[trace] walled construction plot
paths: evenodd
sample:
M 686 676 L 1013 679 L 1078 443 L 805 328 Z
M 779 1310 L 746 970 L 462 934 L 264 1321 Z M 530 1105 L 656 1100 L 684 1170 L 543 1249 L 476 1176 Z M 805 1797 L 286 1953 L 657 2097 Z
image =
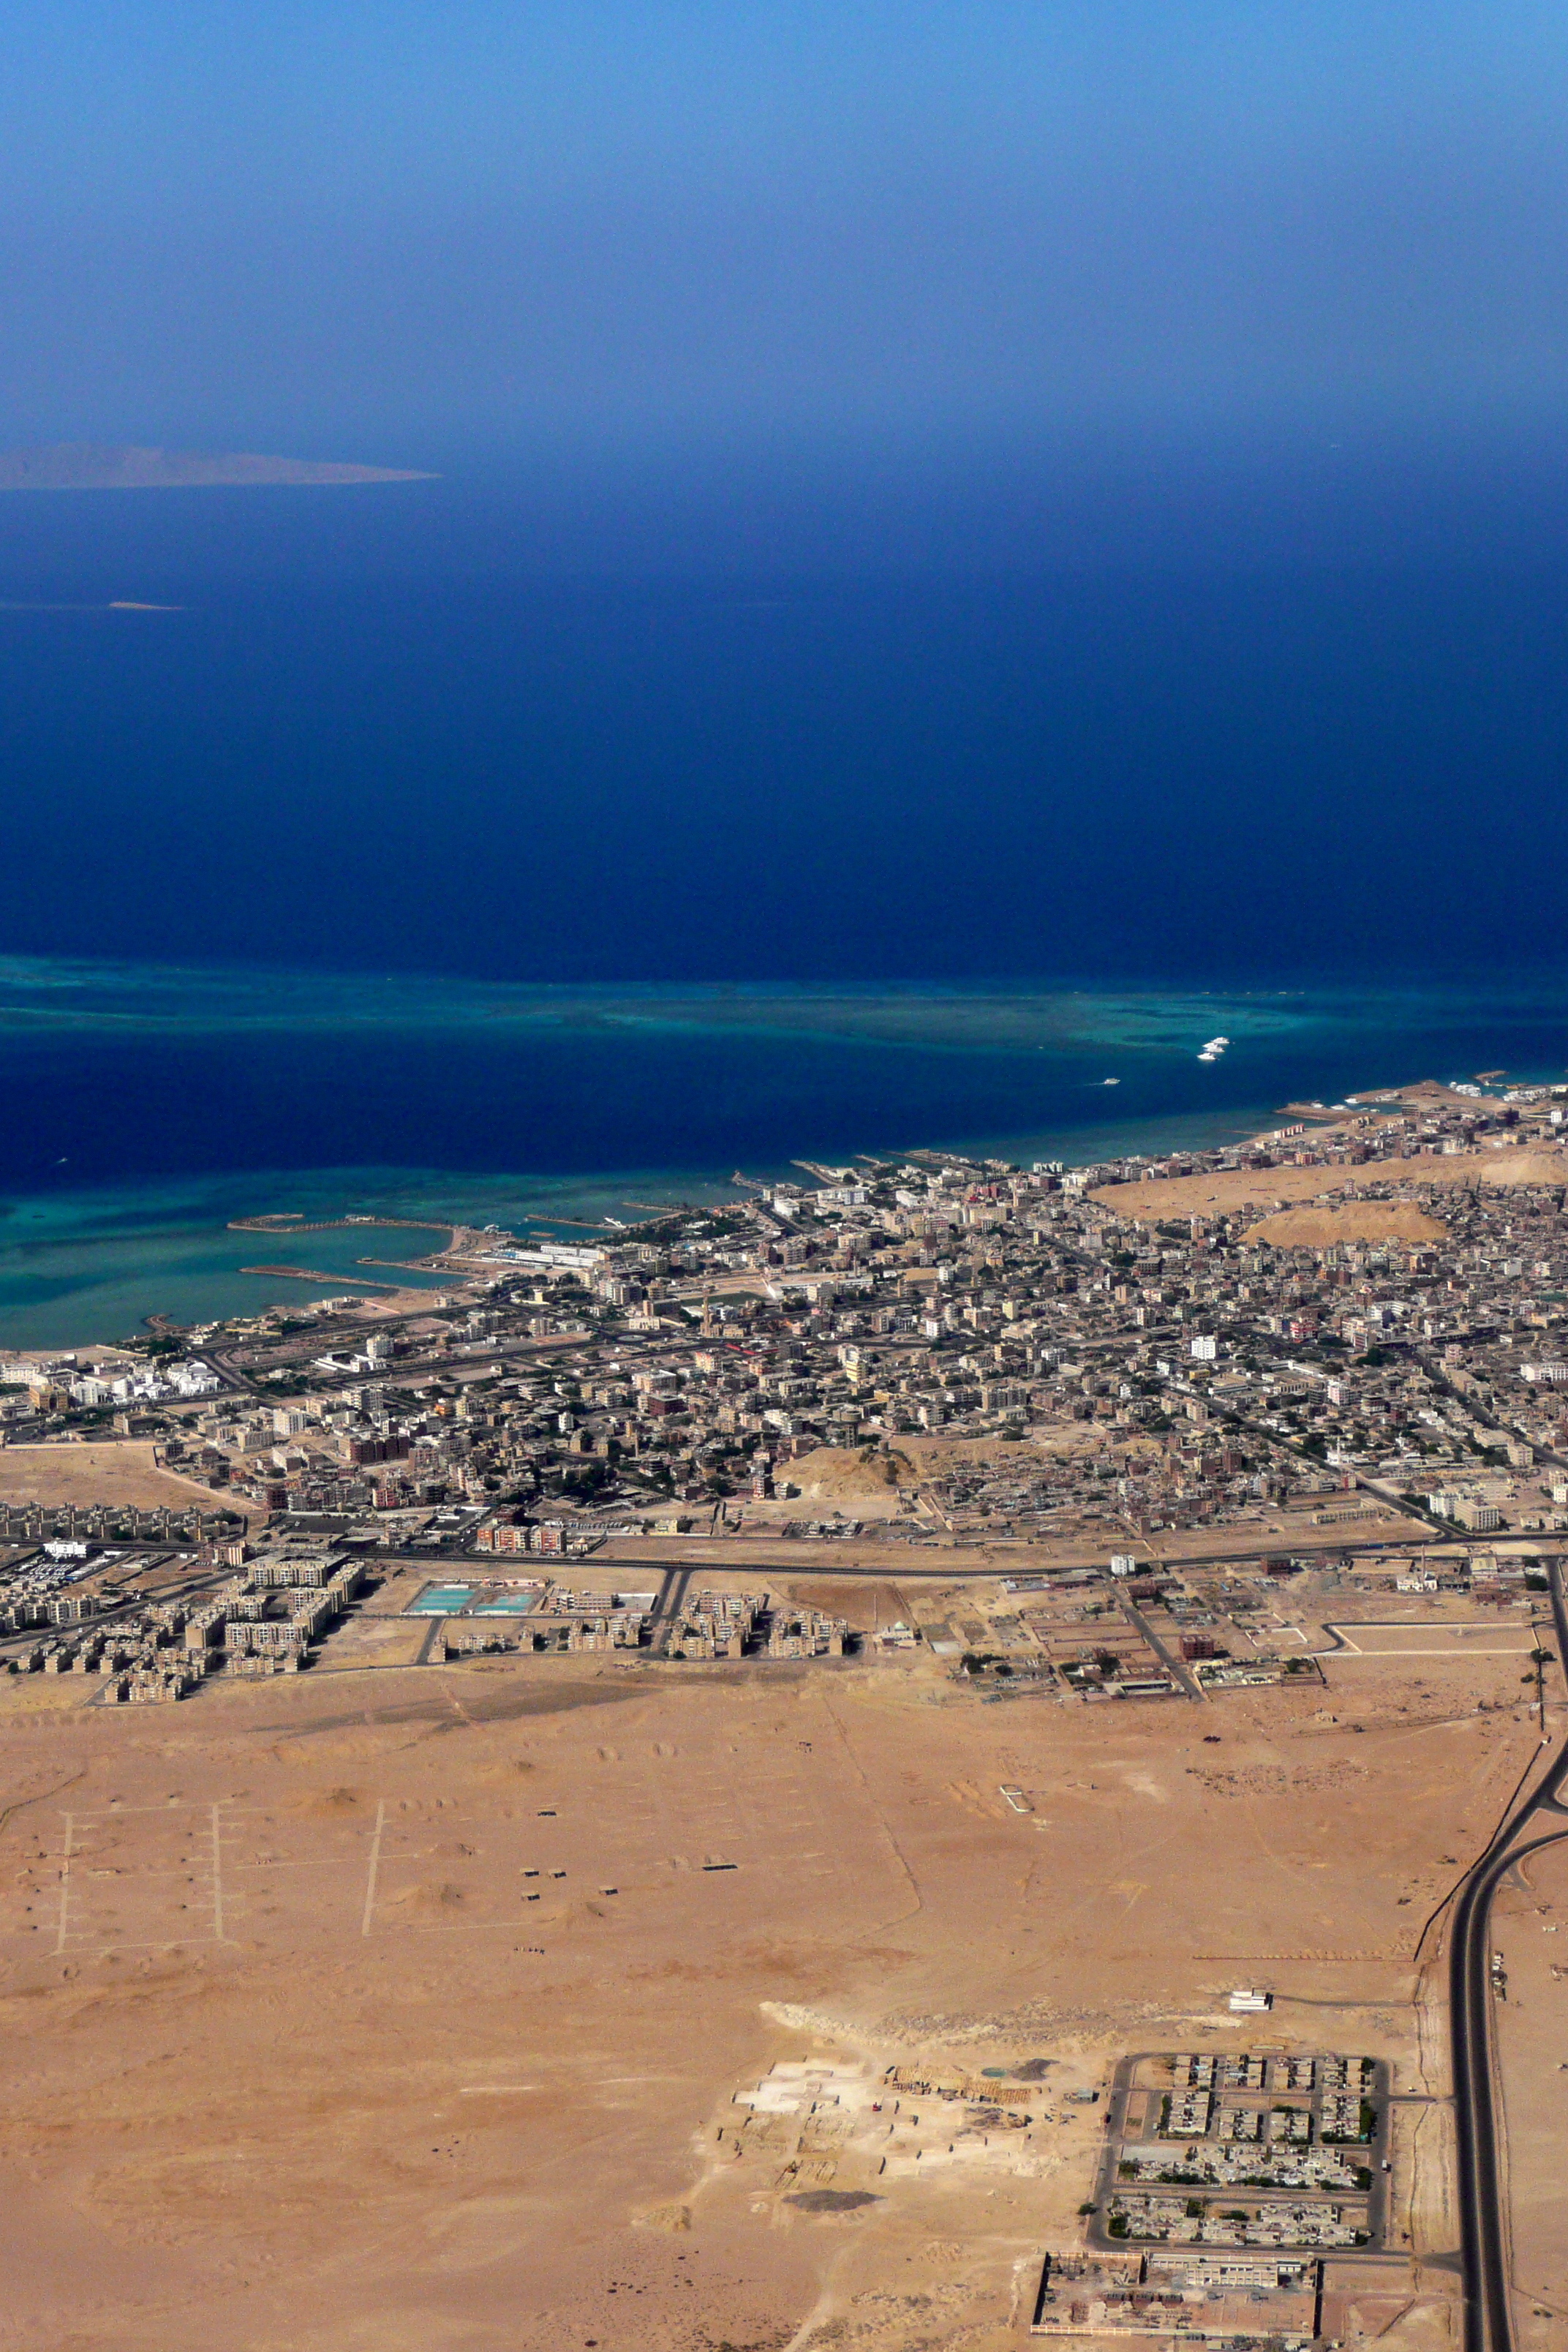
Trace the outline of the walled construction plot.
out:
M 1528 1622 L 1495 1617 L 1488 1621 L 1466 1623 L 1420 1622 L 1391 1621 L 1339 1621 L 1326 1625 L 1325 1631 L 1339 1637 L 1344 1649 L 1334 1654 L 1388 1658 L 1404 1656 L 1449 1660 L 1461 1664 L 1472 1657 L 1533 1655 L 1539 1646 L 1535 1629 Z

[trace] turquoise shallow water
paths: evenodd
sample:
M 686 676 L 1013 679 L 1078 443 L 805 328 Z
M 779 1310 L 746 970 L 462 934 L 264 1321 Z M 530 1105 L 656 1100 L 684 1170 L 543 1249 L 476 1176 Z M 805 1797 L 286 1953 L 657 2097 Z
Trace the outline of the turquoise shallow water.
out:
M 733 1197 L 730 1176 L 788 1174 L 796 1157 L 830 1162 L 924 1145 L 1072 1162 L 1129 1150 L 1222 1143 L 1275 1123 L 1288 1101 L 1496 1068 L 1533 1082 L 1568 1076 L 1568 982 L 1552 973 L 1489 989 L 1082 990 L 1064 987 L 578 989 L 13 960 L 0 969 L 0 1345 L 47 1347 L 124 1337 L 151 1312 L 193 1322 L 398 1276 L 362 1259 L 413 1256 L 439 1244 L 441 1221 L 508 1225 L 637 1217 L 648 1202 Z M 427 1234 L 352 1227 L 300 1236 L 229 1233 L 230 1218 L 290 1210 L 311 1218 L 364 1212 L 432 1221 Z M 243 1273 L 258 1263 L 318 1268 L 326 1283 Z M 1218 1032 L 1233 1041 L 1218 1064 L 1200 1064 L 1197 1048 Z
M 446 1245 L 450 1229 L 442 1224 L 410 1230 L 356 1226 L 295 1234 L 230 1232 L 227 1219 L 311 1197 L 314 1184 L 271 1187 L 264 1177 L 232 1184 L 183 1184 L 169 1181 L 12 1200 L 0 1219 L 0 1339 L 13 1346 L 39 1347 L 122 1337 L 134 1332 L 150 1313 L 188 1323 L 368 1287 L 372 1283 L 438 1288 L 437 1275 L 365 1260 L 418 1258 Z M 302 1278 L 246 1272 L 256 1265 L 295 1265 L 315 1270 Z M 344 1202 L 338 1198 L 311 1203 L 321 1213 L 339 1213 Z

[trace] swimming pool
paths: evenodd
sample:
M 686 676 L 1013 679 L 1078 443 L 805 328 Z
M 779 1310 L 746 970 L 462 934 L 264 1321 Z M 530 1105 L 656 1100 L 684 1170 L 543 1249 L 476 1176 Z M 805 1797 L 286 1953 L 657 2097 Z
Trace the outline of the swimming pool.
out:
M 470 1584 L 427 1585 L 403 1613 L 427 1615 L 448 1615 L 459 1612 L 471 1598 L 476 1588 Z

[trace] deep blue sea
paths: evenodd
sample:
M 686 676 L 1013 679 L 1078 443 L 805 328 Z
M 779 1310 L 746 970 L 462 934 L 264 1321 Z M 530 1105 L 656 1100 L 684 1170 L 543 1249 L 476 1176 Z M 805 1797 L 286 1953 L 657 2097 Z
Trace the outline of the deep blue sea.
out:
M 260 1302 L 226 1219 L 260 1209 L 385 1208 L 434 1215 L 591 1215 L 814 1159 L 937 1142 L 1075 1158 L 1126 1142 L 1249 1132 L 1289 1098 L 1496 1066 L 1541 1078 L 1568 1066 L 1568 963 L 1557 884 L 1568 817 L 1568 564 L 1550 541 L 1347 534 L 1300 544 L 1263 530 L 1142 547 L 1084 517 L 990 569 L 931 561 L 857 571 L 851 550 L 752 534 L 713 562 L 685 543 L 616 572 L 605 541 L 543 543 L 517 486 L 465 480 L 375 491 L 15 494 L 0 502 L 0 1341 L 40 1345 L 116 1335 L 151 1310 L 191 1318 Z M 1237 1040 L 1220 1066 L 1194 1060 L 1215 1029 Z

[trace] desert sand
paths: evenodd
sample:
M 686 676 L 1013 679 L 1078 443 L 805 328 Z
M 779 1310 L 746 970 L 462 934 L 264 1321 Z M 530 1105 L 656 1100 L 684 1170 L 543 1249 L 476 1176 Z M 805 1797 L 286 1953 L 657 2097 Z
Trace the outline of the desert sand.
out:
M 1071 2247 L 1099 2147 L 1100 2111 L 1067 2102 L 1131 2047 L 1251 2047 L 1261 2024 L 1226 2014 L 1226 1990 L 1253 1977 L 1276 1990 L 1269 2047 L 1352 2049 L 1392 2059 L 1404 2091 L 1441 2093 L 1444 2047 L 1415 1949 L 1423 1921 L 1486 1832 L 1537 1738 L 1512 1655 L 1445 1667 L 1360 1658 L 1319 1687 L 1117 1708 L 979 1703 L 931 1664 L 685 1668 L 511 1660 L 209 1688 L 178 1708 L 100 1708 L 68 1676 L 0 1684 L 4 2145 L 0 2178 L 7 2284 L 0 2342 L 149 2352 L 655 2352 L 1016 2346 L 1044 2246 Z M 929 2107 L 885 2159 L 867 2132 L 747 2106 L 772 2068 L 817 2064 L 863 2085 L 887 2070 L 967 2076 L 1050 2059 L 1026 2135 L 965 2134 L 954 2106 Z M 1398 2226 L 1415 2248 L 1449 2249 L 1440 2109 L 1418 2106 L 1426 2152 L 1401 2145 Z M 1452 2278 L 1400 2265 L 1391 2345 L 1426 2343 Z
M 183 1512 L 195 1505 L 207 1509 L 217 1507 L 218 1499 L 206 1485 L 157 1466 L 152 1441 L 127 1440 L 0 1447 L 0 1501 L 15 1504 L 42 1502 L 51 1506 L 100 1504 Z
M 1227 1213 L 1255 1205 L 1279 1206 L 1317 1200 L 1371 1184 L 1468 1188 L 1479 1185 L 1568 1184 L 1568 1156 L 1552 1148 L 1510 1147 L 1371 1162 L 1358 1166 L 1283 1165 L 1263 1170 L 1241 1169 L 1100 1187 L 1091 1194 L 1125 1218 L 1153 1219 Z
M 1248 1241 L 1267 1241 L 1278 1248 L 1326 1248 L 1340 1243 L 1400 1241 L 1414 1244 L 1447 1239 L 1447 1228 L 1415 1203 L 1405 1202 L 1356 1202 L 1341 1203 L 1332 1202 L 1278 1212 L 1247 1229 Z
M 1568 2312 L 1568 2227 L 1564 2227 L 1561 2153 L 1568 2116 L 1568 1953 L 1563 1947 L 1568 1921 L 1568 1849 L 1560 1847 L 1526 1861 L 1500 1892 L 1494 1911 L 1493 1944 L 1507 1969 L 1507 1999 L 1497 2007 L 1501 2104 L 1507 2136 L 1520 2342 L 1525 2352 L 1543 2352 L 1562 2343 L 1563 2313 Z
M 895 1515 L 900 1507 L 900 1486 L 913 1486 L 919 1475 L 905 1451 L 882 1452 L 869 1445 L 849 1450 L 821 1445 L 797 1457 L 784 1474 L 789 1485 L 798 1489 L 801 1501 L 818 1507 L 853 1506 L 853 1516 L 863 1519 Z

